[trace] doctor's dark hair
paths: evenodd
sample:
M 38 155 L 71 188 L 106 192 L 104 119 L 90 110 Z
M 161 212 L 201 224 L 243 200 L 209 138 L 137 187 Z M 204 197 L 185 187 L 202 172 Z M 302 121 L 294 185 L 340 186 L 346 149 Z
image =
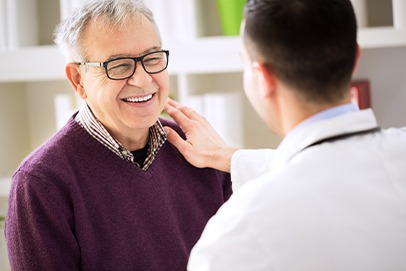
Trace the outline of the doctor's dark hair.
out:
M 252 59 L 265 64 L 286 84 L 301 93 L 301 97 L 310 102 L 332 103 L 341 99 L 346 95 L 354 67 L 357 50 L 357 26 L 354 11 L 350 0 L 248 0 L 244 12 L 245 24 L 243 36 L 249 55 Z

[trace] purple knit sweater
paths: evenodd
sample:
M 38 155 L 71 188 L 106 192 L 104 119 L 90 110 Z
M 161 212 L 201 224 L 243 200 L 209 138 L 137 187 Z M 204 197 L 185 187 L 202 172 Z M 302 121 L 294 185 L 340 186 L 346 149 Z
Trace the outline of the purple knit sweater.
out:
M 67 125 L 28 157 L 14 174 L 6 220 L 6 234 L 10 263 L 13 270 L 98 270 L 172 270 L 176 271 L 185 270 L 190 251 L 200 236 L 207 221 L 231 195 L 231 182 L 228 174 L 210 169 L 198 169 L 188 164 L 174 146 L 167 142 L 163 145 L 151 167 L 146 172 L 123 160 L 96 140 L 71 118 Z M 169 125 L 180 131 L 172 122 L 162 120 L 163 125 Z

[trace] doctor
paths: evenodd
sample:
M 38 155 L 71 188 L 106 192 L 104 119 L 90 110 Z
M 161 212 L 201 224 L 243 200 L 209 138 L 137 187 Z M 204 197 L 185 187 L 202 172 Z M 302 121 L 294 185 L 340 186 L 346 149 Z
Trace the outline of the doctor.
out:
M 192 110 L 173 101 L 168 102 L 166 110 L 180 125 L 188 137 L 184 142 L 173 129 L 165 128 L 169 139 L 190 162 L 199 167 L 210 167 L 231 172 L 235 193 L 208 223 L 199 241 L 192 251 L 188 265 L 189 270 L 354 270 L 406 270 L 406 138 L 406 129 L 380 129 L 371 109 L 360 111 L 350 103 L 349 88 L 352 74 L 360 55 L 356 37 L 357 29 L 355 16 L 350 0 L 249 0 L 244 11 L 245 18 L 241 30 L 245 93 L 254 108 L 271 130 L 284 138 L 276 150 L 240 150 L 227 146 L 206 121 Z

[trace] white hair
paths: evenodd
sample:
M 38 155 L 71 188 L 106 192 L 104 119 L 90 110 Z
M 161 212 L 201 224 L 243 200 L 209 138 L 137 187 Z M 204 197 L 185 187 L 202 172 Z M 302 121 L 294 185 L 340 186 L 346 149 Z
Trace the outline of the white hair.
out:
M 86 51 L 83 47 L 83 34 L 90 21 L 91 23 L 99 19 L 103 19 L 103 23 L 107 23 L 107 27 L 114 29 L 124 26 L 126 22 L 142 15 L 146 17 L 151 22 L 155 29 L 160 40 L 160 34 L 152 13 L 150 9 L 146 6 L 142 0 L 91 0 L 86 2 L 81 6 L 75 9 L 71 15 L 63 21 L 56 27 L 54 35 L 55 37 L 54 41 L 59 47 L 65 57 L 67 62 L 75 62 L 86 61 Z

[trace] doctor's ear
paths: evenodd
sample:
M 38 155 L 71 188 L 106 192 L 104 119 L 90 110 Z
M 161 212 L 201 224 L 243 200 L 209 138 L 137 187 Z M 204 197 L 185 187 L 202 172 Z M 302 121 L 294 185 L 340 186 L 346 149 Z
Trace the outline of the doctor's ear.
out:
M 267 97 L 273 93 L 276 87 L 276 79 L 275 75 L 269 67 L 265 64 L 257 62 L 252 63 L 253 67 L 253 68 L 258 80 L 258 85 L 261 97 Z
M 358 44 L 357 47 L 355 59 L 353 71 L 353 73 L 354 75 L 358 67 L 359 61 L 361 57 L 362 53 L 362 50 Z
M 78 64 L 74 63 L 68 63 L 65 68 L 65 72 L 68 79 L 71 85 L 77 94 L 84 100 L 87 96 L 85 90 L 82 84 L 82 81 L 81 68 Z

